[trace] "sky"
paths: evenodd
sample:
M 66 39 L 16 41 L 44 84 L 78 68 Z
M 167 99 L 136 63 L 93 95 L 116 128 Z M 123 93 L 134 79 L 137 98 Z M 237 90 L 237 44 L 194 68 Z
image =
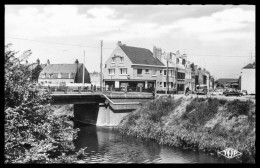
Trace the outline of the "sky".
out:
M 181 54 L 186 53 L 189 61 L 209 71 L 216 79 L 221 78 L 238 78 L 241 72 L 241 68 L 254 60 L 255 56 L 255 5 L 5 5 L 5 44 L 13 43 L 12 49 L 22 52 L 26 50 L 31 50 L 32 54 L 28 59 L 29 63 L 35 62 L 38 57 L 42 63 L 46 63 L 48 58 L 51 64 L 70 63 L 74 63 L 77 58 L 81 64 L 84 60 L 84 52 L 85 54 L 85 65 L 89 72 L 96 71 L 100 71 L 101 47 L 101 39 L 103 42 L 102 52 L 103 64 L 107 60 L 115 48 L 119 40 L 128 46 L 146 48 L 153 52 L 153 46 L 159 47 L 166 52 L 175 52 L 179 50 Z

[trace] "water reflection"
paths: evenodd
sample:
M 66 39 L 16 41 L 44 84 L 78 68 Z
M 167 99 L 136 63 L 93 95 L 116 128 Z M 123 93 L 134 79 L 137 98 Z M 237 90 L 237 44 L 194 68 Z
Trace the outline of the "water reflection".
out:
M 153 141 L 146 141 L 138 139 L 128 136 L 122 135 L 115 131 L 109 128 L 90 126 L 81 126 L 80 131 L 77 138 L 74 143 L 77 151 L 81 148 L 87 147 L 85 150 L 84 161 L 87 163 L 231 163 L 236 161 L 231 161 L 223 158 L 219 158 L 215 156 L 212 156 L 202 153 L 195 152 L 191 150 L 186 150 L 165 146 L 161 146 L 157 143 Z

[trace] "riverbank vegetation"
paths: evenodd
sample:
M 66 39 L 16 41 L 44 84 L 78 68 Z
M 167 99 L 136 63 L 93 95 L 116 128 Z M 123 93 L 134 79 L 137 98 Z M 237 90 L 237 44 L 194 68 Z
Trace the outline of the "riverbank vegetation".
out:
M 5 87 L 4 91 L 5 103 L 4 109 L 5 117 L 5 152 L 4 150 L 5 163 L 73 163 L 81 153 L 74 153 L 74 145 L 72 140 L 77 137 L 77 131 L 70 126 L 65 126 L 64 122 L 68 119 L 66 116 L 61 116 L 53 115 L 53 109 L 50 104 L 51 98 L 49 94 L 36 91 L 37 90 L 30 89 L 30 82 L 31 72 L 28 65 L 22 64 L 25 59 L 31 55 L 31 51 L 26 51 L 19 57 L 17 56 L 18 52 L 11 50 L 8 44 L 5 48 Z
M 221 99 L 211 98 L 194 98 L 193 97 L 176 99 L 172 98 L 159 98 L 145 104 L 141 110 L 131 113 L 125 117 L 117 128 L 121 133 L 138 137 L 138 138 L 151 139 L 158 141 L 160 144 L 185 148 L 189 148 L 196 150 L 204 151 L 213 154 L 218 155 L 218 151 L 221 151 L 229 147 L 237 150 L 243 154 L 236 159 L 244 163 L 255 163 L 255 104 L 251 101 L 243 101 L 237 100 L 229 101 Z

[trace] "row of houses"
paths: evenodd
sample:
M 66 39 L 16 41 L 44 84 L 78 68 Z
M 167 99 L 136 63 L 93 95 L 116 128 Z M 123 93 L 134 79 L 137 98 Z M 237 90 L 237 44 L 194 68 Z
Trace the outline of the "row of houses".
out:
M 107 87 L 111 87 L 118 88 L 126 86 L 134 88 L 138 87 L 149 88 L 155 88 L 159 92 L 165 92 L 167 89 L 167 77 L 168 75 L 169 87 L 169 91 L 176 93 L 184 93 L 185 89 L 188 88 L 193 91 L 195 91 L 197 85 L 206 85 L 208 89 L 214 88 L 214 79 L 207 70 L 203 69 L 197 65 L 195 65 L 187 60 L 187 54 L 182 54 L 178 51 L 175 53 L 171 52 L 167 53 L 163 53 L 161 49 L 155 46 L 153 48 L 153 53 L 148 49 L 137 47 L 128 46 L 123 44 L 119 41 L 116 47 L 110 56 L 106 61 L 104 65 L 103 76 L 103 84 Z
M 40 60 L 38 58 L 36 62 L 37 63 L 28 64 L 28 62 L 25 63 L 29 65 L 29 69 L 33 72 L 31 73 L 36 75 L 31 75 L 31 78 L 32 82 L 39 83 L 42 85 L 52 86 L 53 85 L 58 85 L 61 83 L 66 83 L 67 85 L 77 83 L 82 83 L 83 81 L 83 67 L 84 69 L 84 83 L 90 83 L 90 75 L 86 68 L 82 66 L 84 65 L 83 64 L 78 62 L 78 60 L 71 64 L 50 64 L 50 62 L 48 59 L 46 64 L 40 64 Z
M 182 54 L 178 51 L 174 53 L 172 52 L 166 53 L 156 46 L 153 47 L 153 53 L 148 49 L 137 47 L 127 46 L 119 41 L 116 47 L 104 64 L 102 78 L 102 86 L 113 88 L 119 88 L 127 86 L 131 88 L 135 88 L 139 87 L 146 88 L 154 88 L 158 92 L 164 92 L 168 89 L 167 84 L 167 78 L 168 76 L 169 91 L 175 93 L 184 93 L 185 89 L 188 88 L 193 91 L 195 91 L 197 85 L 206 85 L 208 89 L 214 89 L 214 79 L 207 70 L 203 69 L 197 65 L 188 61 L 186 54 Z M 82 63 L 79 63 L 77 59 L 73 64 L 51 64 L 48 59 L 46 64 L 40 64 L 39 58 L 36 64 L 33 64 L 34 69 L 38 66 L 38 77 L 37 82 L 43 85 L 50 85 L 62 83 L 70 84 L 83 82 L 83 67 L 84 69 L 84 83 L 92 83 L 93 85 L 100 86 L 100 73 L 96 72 L 89 73 Z

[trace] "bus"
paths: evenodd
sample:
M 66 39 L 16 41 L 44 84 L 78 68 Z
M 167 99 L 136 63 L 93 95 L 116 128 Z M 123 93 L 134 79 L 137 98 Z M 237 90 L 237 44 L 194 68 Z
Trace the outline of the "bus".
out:
M 208 89 L 207 85 L 196 85 L 196 94 L 202 94 L 206 95 L 208 91 Z

